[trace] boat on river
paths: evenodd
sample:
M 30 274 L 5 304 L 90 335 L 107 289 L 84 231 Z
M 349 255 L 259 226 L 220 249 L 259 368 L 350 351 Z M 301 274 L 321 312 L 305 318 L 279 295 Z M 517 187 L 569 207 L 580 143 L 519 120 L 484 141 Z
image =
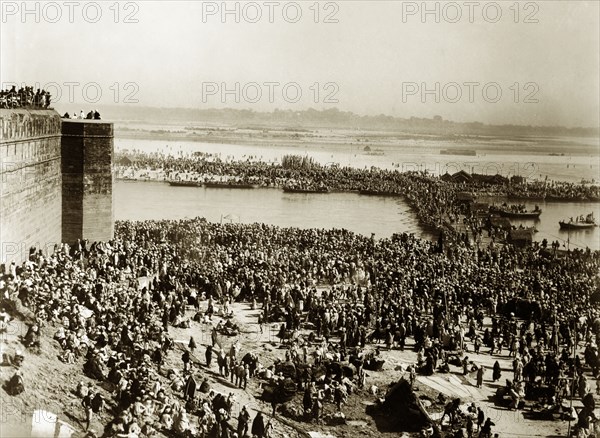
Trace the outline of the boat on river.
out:
M 589 199 L 585 196 L 566 196 L 568 195 L 560 196 L 547 194 L 545 198 L 545 201 L 550 202 L 585 202 Z
M 542 212 L 542 211 L 537 205 L 534 210 L 530 211 L 513 209 L 504 205 L 500 207 L 494 206 L 490 206 L 490 212 L 498 215 L 502 217 L 517 219 L 538 219 Z
M 452 155 L 471 156 L 476 156 L 476 150 L 466 149 L 443 149 L 445 150 L 440 150 L 440 154 L 443 155 Z
M 306 188 L 294 187 L 283 187 L 283 191 L 286 193 L 329 193 L 329 189 L 325 187 Z
M 588 229 L 593 228 L 597 226 L 597 224 L 592 212 L 584 218 L 581 216 L 577 217 L 575 221 L 571 217 L 570 221 L 559 221 L 560 228 L 568 230 L 575 230 Z
M 168 181 L 169 185 L 179 187 L 200 187 L 204 184 L 203 183 L 198 181 L 188 181 L 180 180 L 178 181 L 174 180 L 170 180 L 172 181 Z
M 257 187 L 256 185 L 249 183 L 238 182 L 230 181 L 218 182 L 220 181 L 213 181 L 209 182 L 205 182 L 204 185 L 207 188 L 216 188 L 239 189 L 253 189 Z

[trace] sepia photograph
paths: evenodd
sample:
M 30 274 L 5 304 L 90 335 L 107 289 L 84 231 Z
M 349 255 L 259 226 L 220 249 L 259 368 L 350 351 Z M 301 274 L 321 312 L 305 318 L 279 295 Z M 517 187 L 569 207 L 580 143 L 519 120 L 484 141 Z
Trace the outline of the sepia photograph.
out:
M 593 438 L 600 433 L 600 0 L 405 1 L 401 0 L 0 1 L 0 437 L 73 438 Z

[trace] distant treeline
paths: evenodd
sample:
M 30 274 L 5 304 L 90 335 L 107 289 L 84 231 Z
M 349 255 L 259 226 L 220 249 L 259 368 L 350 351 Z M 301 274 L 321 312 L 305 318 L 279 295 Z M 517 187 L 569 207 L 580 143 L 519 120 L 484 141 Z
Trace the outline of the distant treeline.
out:
M 547 126 L 491 125 L 478 122 L 462 123 L 445 120 L 438 116 L 431 118 L 400 118 L 381 114 L 376 116 L 361 116 L 351 112 L 341 111 L 336 108 L 325 110 L 308 109 L 303 111 L 283 110 L 276 110 L 272 112 L 258 112 L 250 110 L 228 109 L 206 109 L 162 108 L 131 106 L 108 106 L 102 111 L 109 114 L 112 120 L 142 120 L 146 122 L 193 121 L 221 124 L 229 124 L 233 127 L 276 128 L 302 130 L 321 127 L 372 130 L 399 131 L 409 134 L 458 135 L 513 136 L 562 136 L 587 137 L 600 136 L 600 128 Z

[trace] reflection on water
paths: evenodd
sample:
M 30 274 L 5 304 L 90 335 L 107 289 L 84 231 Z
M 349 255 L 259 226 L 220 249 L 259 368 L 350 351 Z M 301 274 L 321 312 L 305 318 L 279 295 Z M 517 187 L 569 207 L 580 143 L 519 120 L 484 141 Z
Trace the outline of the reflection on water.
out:
M 285 227 L 314 228 L 343 228 L 367 236 L 374 232 L 377 238 L 390 237 L 393 233 L 408 232 L 426 238 L 432 238 L 432 235 L 421 230 L 415 215 L 402 199 L 394 198 L 362 196 L 355 193 L 301 194 L 285 193 L 278 189 L 270 189 L 262 188 L 250 190 L 225 189 L 221 188 L 174 187 L 162 182 L 147 182 L 117 181 L 114 188 L 115 212 L 115 219 L 119 220 L 180 219 L 184 218 L 203 217 L 212 222 L 232 222 L 249 223 L 260 222 Z

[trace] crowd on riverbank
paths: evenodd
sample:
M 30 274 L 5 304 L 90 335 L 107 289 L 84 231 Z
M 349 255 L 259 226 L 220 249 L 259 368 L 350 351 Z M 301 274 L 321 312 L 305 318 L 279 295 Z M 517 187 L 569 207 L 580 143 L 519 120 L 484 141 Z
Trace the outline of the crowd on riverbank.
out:
M 188 179 L 201 180 L 207 177 L 230 177 L 268 187 L 284 187 L 292 182 L 299 185 L 324 186 L 336 191 L 358 191 L 400 195 L 409 193 L 410 181 L 416 176 L 426 179 L 428 184 L 435 184 L 441 182 L 439 178 L 425 172 L 386 170 L 372 167 L 363 169 L 333 165 L 321 165 L 313 160 L 301 159 L 295 160 L 283 158 L 281 163 L 268 163 L 256 157 L 248 157 L 244 160 L 224 159 L 214 154 L 196 153 L 190 156 L 173 156 L 169 155 L 136 153 L 131 155 L 130 163 L 122 169 L 139 170 L 143 169 L 163 171 L 168 180 Z M 507 184 L 497 184 L 490 180 L 473 179 L 468 181 L 444 181 L 445 190 L 452 192 L 462 191 L 521 199 L 560 201 L 600 201 L 600 184 L 577 184 L 560 181 L 523 181 Z
M 477 183 L 470 183 L 465 187 L 479 194 L 494 196 L 504 196 L 510 199 L 521 200 L 539 201 L 544 200 L 548 202 L 596 202 L 600 201 L 600 186 L 596 184 L 586 183 L 574 183 L 562 181 L 544 181 L 534 180 L 523 183 L 502 185 L 479 184 Z
M 415 369 L 424 374 L 446 371 L 456 358 L 446 352 L 463 351 L 468 339 L 476 352 L 486 345 L 492 355 L 504 352 L 515 356 L 514 383 L 522 382 L 528 393 L 546 384 L 557 388 L 547 401 L 556 405 L 568 395 L 570 386 L 558 383 L 597 375 L 600 326 L 598 299 L 600 252 L 575 250 L 566 257 L 556 257 L 536 246 L 520 251 L 512 247 L 492 245 L 475 249 L 453 235 L 443 235 L 438 242 L 429 242 L 405 234 L 377 240 L 340 230 L 281 228 L 267 225 L 215 224 L 199 219 L 174 221 L 117 222 L 115 241 L 62 247 L 50 256 L 33 251 L 27 263 L 7 266 L 1 286 L 5 306 L 18 300 L 35 314 L 35 321 L 22 342 L 32 348 L 39 342 L 39 330 L 51 326 L 67 360 L 79 356 L 85 374 L 111 386 L 113 399 L 106 403 L 113 419 L 106 427 L 106 437 L 128 432 L 150 436 L 155 429 L 167 433 L 217 433 L 221 436 L 232 436 L 226 400 L 215 401 L 216 394 L 189 397 L 190 367 L 186 364 L 181 371 L 164 370 L 164 359 L 174 347 L 169 328 L 190 326 L 186 309 L 208 303 L 203 315 L 210 317 L 218 306 L 226 316 L 228 304 L 235 300 L 262 303 L 260 321 L 283 322 L 282 338 L 309 323 L 312 330 L 314 366 L 327 357 L 360 357 L 362 347 L 382 341 L 388 348 L 403 348 L 409 337 L 420 355 Z M 222 360 L 237 363 L 245 351 L 224 349 Z M 570 346 L 585 347 L 585 359 L 571 357 Z M 481 332 L 483 315 L 494 318 L 493 329 Z M 286 359 L 305 357 L 293 344 Z M 84 404 L 89 414 L 102 409 L 102 403 L 90 404 Z M 475 364 L 459 354 L 466 373 Z M 299 386 L 306 384 L 309 373 L 297 377 Z M 585 381 L 578 396 L 588 396 Z M 332 378 L 344 385 L 342 374 Z M 142 286 L 138 278 L 149 279 Z
M 360 169 L 336 166 L 321 166 L 313 162 L 308 166 L 288 167 L 249 158 L 245 161 L 227 161 L 208 154 L 198 154 L 192 157 L 181 158 L 167 157 L 160 155 L 143 155 L 136 157 L 134 164 L 124 166 L 131 171 L 142 169 L 160 170 L 167 180 L 211 181 L 216 177 L 230 178 L 239 183 L 249 183 L 265 187 L 325 188 L 331 191 L 355 191 L 367 194 L 378 194 L 398 196 L 404 195 L 415 210 L 422 226 L 439 229 L 444 227 L 444 222 L 457 220 L 460 209 L 453 201 L 462 187 L 449 185 L 422 172 L 402 172 L 379 169 Z M 121 168 L 119 174 L 126 174 L 126 169 Z

